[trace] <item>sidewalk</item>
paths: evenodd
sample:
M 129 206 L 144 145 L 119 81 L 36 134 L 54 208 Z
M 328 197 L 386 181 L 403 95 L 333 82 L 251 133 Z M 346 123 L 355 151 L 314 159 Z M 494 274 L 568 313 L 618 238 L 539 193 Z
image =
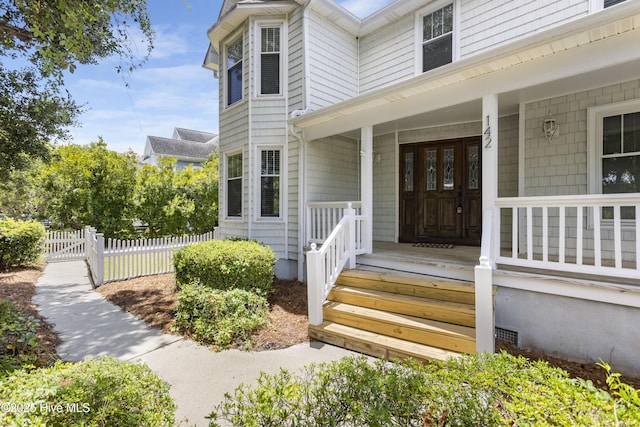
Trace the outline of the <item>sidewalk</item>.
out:
M 237 350 L 229 350 L 217 353 L 192 341 L 173 335 L 163 334 L 159 330 L 148 328 L 146 324 L 107 301 L 97 292 L 92 289 L 84 261 L 73 261 L 48 264 L 38 282 L 33 300 L 42 316 L 53 325 L 61 340 L 57 350 L 61 358 L 71 361 L 106 355 L 123 360 L 144 362 L 171 386 L 171 395 L 177 405 L 176 420 L 184 425 L 206 426 L 209 422 L 204 419 L 223 398 L 225 393 L 231 393 L 240 383 L 254 383 L 261 371 L 274 374 L 283 368 L 294 372 L 309 364 L 334 360 L 354 353 L 344 349 L 316 342 L 300 344 L 286 349 L 260 352 L 245 352 Z

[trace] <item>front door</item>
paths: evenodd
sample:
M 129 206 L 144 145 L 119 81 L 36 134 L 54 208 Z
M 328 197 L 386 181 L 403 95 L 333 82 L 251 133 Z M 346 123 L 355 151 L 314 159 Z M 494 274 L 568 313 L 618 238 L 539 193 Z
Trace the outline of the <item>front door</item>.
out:
M 433 142 L 427 142 L 402 145 L 400 149 L 400 242 L 454 243 L 465 245 L 480 245 L 482 224 L 480 137 L 474 137 Z

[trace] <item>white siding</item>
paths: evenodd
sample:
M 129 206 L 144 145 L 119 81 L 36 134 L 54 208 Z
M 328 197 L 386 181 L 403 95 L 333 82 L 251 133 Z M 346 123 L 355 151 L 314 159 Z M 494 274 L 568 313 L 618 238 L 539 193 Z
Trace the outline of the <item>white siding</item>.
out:
M 399 20 L 361 38 L 360 43 L 360 89 L 361 93 L 413 76 L 415 72 L 414 25 L 414 14 L 409 14 Z
M 359 149 L 357 141 L 339 136 L 311 141 L 307 146 L 307 201 L 340 201 L 359 200 Z
M 588 14 L 589 10 L 589 0 L 527 0 L 513 1 L 491 0 L 469 0 L 461 2 L 460 19 L 460 58 L 464 58 L 545 30 L 563 23 L 571 21 Z
M 302 109 L 306 108 L 304 101 L 305 80 L 304 75 L 304 48 L 302 24 L 302 8 L 298 8 L 290 17 L 288 28 L 288 60 L 285 69 L 288 73 L 288 85 L 287 92 L 289 107 L 288 113 L 294 110 Z
M 397 200 L 398 196 L 397 181 L 397 167 L 395 133 L 375 137 L 373 149 L 376 157 L 377 155 L 380 159 L 379 163 L 374 163 L 373 189 L 373 239 L 377 241 L 395 242 L 396 226 L 398 220 L 397 213 Z
M 529 103 L 525 105 L 524 166 L 524 196 L 549 196 L 587 194 L 588 188 L 589 170 L 587 162 L 587 108 L 640 98 L 640 79 L 628 82 Z M 559 122 L 559 134 L 549 141 L 543 135 L 541 129 L 543 119 L 550 114 Z M 610 228 L 603 228 L 602 233 L 603 256 L 613 257 L 612 247 L 613 233 Z M 634 259 L 634 248 L 629 245 L 628 230 L 623 232 L 623 260 L 628 261 Z M 591 237 L 592 230 L 588 226 L 584 231 L 585 237 Z M 570 246 L 567 251 L 568 256 L 574 255 Z M 558 235 L 551 231 L 552 236 Z M 590 257 L 588 252 L 584 255 Z
M 309 94 L 309 107 L 315 110 L 328 106 L 357 95 L 358 82 L 357 69 L 358 55 L 356 37 L 338 27 L 330 21 L 314 12 L 310 12 L 309 31 L 309 76 L 311 80 L 311 94 Z

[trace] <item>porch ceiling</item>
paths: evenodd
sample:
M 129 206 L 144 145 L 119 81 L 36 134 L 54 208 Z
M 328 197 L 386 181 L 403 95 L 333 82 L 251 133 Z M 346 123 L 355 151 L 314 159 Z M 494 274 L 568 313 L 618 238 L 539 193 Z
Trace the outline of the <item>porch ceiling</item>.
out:
M 477 121 L 481 116 L 481 98 L 488 94 L 499 94 L 499 115 L 517 114 L 520 103 L 579 91 L 637 78 L 640 67 L 640 51 L 637 46 L 640 35 L 640 2 L 628 2 L 617 6 L 483 54 L 462 60 L 389 86 L 375 90 L 340 103 L 290 120 L 290 123 L 303 130 L 307 139 L 311 140 L 337 134 L 344 134 L 358 138 L 360 127 L 374 126 L 374 134 L 382 134 L 397 130 L 473 121 Z

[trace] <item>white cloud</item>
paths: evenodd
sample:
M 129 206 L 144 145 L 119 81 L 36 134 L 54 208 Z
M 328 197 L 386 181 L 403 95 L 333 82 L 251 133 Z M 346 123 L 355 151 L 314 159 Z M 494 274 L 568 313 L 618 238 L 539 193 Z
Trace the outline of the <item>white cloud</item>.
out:
M 355 15 L 362 19 L 370 15 L 393 1 L 394 0 L 339 0 L 338 2 L 341 6 L 345 8 L 351 12 Z

